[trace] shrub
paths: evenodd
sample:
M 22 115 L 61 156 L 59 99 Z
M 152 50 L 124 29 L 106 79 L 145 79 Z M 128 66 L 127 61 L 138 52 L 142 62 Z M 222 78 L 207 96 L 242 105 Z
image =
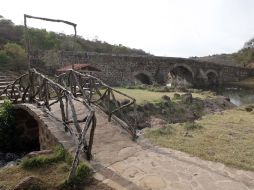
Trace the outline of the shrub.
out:
M 10 101 L 6 100 L 0 107 L 0 150 L 4 152 L 12 151 L 15 150 L 19 150 L 21 143 L 20 132 L 16 130 L 15 123 L 14 111 L 12 103 Z
M 193 122 L 189 123 L 191 122 L 188 122 L 184 124 L 185 129 L 188 131 L 199 129 L 203 128 L 202 127 L 201 125 Z
M 89 178 L 89 177 L 91 173 L 91 169 L 86 165 L 82 163 L 82 164 L 79 165 L 76 172 L 76 181 L 79 182 L 83 181 L 85 179 Z

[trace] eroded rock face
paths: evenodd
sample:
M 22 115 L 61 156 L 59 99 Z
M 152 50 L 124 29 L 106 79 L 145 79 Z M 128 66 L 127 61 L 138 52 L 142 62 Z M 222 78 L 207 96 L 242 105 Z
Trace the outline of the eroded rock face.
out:
M 13 190 L 25 190 L 37 187 L 41 187 L 40 186 L 42 183 L 42 181 L 38 178 L 34 176 L 29 176 L 23 179 L 15 186 Z

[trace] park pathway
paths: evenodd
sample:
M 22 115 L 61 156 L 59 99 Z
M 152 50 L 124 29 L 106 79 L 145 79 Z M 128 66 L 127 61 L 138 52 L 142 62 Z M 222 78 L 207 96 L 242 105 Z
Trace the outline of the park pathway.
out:
M 110 186 L 118 190 L 125 189 L 133 190 L 137 189 L 156 190 L 254 190 L 254 173 L 246 171 L 238 170 L 226 167 L 222 164 L 206 161 L 193 157 L 181 152 L 152 145 L 144 139 L 140 138 L 137 142 L 133 142 L 128 134 L 117 125 L 114 121 L 110 122 L 107 121 L 107 116 L 102 112 L 97 109 L 97 120 L 98 124 L 96 130 L 93 151 L 94 157 L 92 164 L 96 172 L 95 177 Z

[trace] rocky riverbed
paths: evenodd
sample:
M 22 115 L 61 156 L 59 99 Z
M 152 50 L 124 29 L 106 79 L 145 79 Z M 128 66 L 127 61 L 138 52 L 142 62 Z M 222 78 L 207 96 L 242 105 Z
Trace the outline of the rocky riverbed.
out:
M 21 161 L 21 158 L 26 154 L 21 153 L 23 154 L 18 153 L 20 154 L 16 153 L 6 153 L 0 152 L 0 168 L 3 167 L 8 167 L 16 165 Z
M 236 107 L 233 103 L 231 103 L 229 98 L 222 96 L 215 96 L 211 98 L 204 99 L 198 98 L 193 97 L 191 93 L 181 94 L 175 93 L 173 99 L 166 95 L 161 98 L 161 100 L 155 103 L 147 103 L 142 105 L 138 105 L 137 110 L 137 114 L 138 128 L 141 129 L 149 127 L 154 127 L 161 126 L 161 127 L 170 123 L 180 123 L 193 121 L 198 119 L 207 114 L 219 112 Z M 130 111 L 126 113 L 129 115 L 134 115 L 134 111 Z

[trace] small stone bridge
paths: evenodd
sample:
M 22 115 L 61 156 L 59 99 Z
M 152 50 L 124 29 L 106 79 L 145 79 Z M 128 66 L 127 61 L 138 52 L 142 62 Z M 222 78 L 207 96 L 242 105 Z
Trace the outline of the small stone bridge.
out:
M 90 64 L 98 68 L 103 71 L 95 74 L 98 78 L 103 79 L 105 83 L 113 86 L 124 85 L 131 85 L 143 83 L 144 84 L 160 84 L 164 85 L 171 82 L 173 85 L 186 86 L 199 86 L 218 85 L 238 81 L 254 75 L 253 69 L 216 64 L 209 62 L 199 61 L 190 59 L 169 57 L 124 55 L 105 54 L 101 53 L 81 52 L 45 51 L 41 52 L 38 51 L 33 53 L 33 66 L 40 68 L 42 61 L 51 68 L 53 63 L 57 68 L 61 65 L 76 63 L 83 63 Z
M 79 159 L 87 158 L 95 173 L 94 177 L 111 187 L 117 190 L 178 190 L 182 189 L 203 190 L 213 189 L 220 190 L 254 190 L 254 173 L 246 171 L 238 170 L 226 167 L 222 164 L 205 161 L 174 150 L 158 147 L 151 144 L 141 137 L 136 139 L 135 117 L 127 118 L 124 110 L 127 109 L 135 115 L 135 100 L 129 96 L 115 90 L 93 76 L 82 74 L 72 70 L 60 76 L 55 82 L 47 78 L 35 70 L 30 70 L 28 74 L 23 75 L 5 88 L 1 93 L 5 95 L 15 103 L 16 114 L 16 119 L 18 126 L 24 128 L 24 135 L 31 138 L 31 142 L 36 142 L 36 138 L 41 149 L 47 149 L 60 143 L 75 156 L 70 173 L 70 178 L 74 175 Z M 123 104 L 121 100 L 125 100 Z

